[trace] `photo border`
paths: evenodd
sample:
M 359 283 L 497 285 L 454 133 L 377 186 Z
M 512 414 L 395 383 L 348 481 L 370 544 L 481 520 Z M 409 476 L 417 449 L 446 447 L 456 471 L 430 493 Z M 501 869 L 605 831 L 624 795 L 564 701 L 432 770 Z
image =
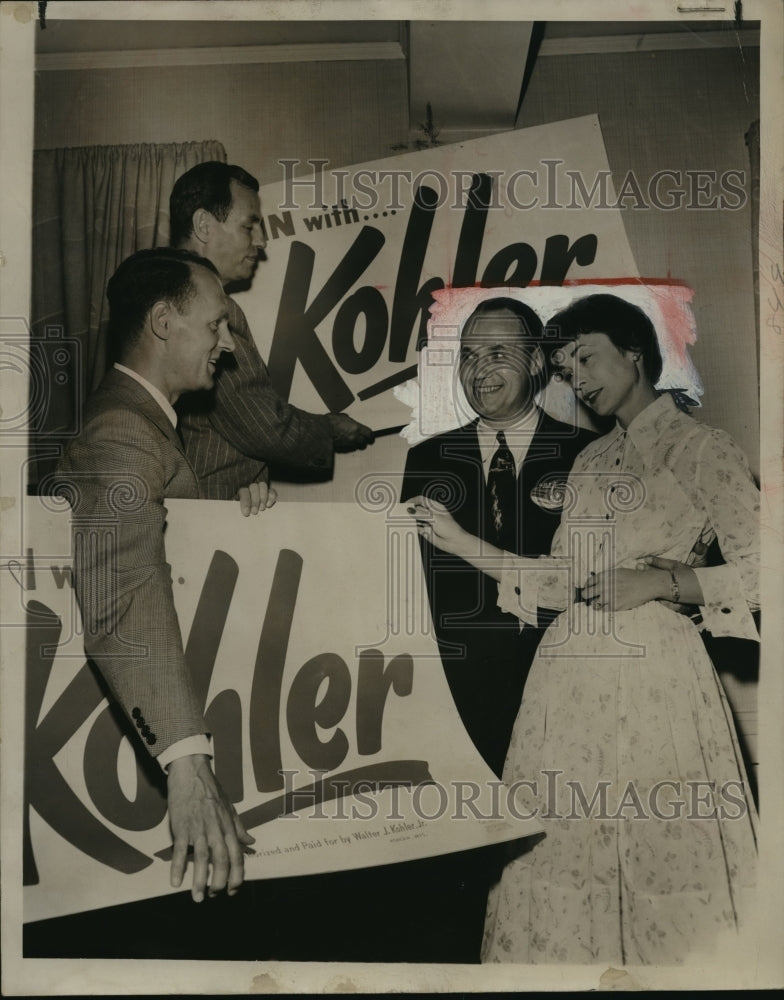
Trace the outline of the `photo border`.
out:
M 779 716 L 784 700 L 781 651 L 784 647 L 784 626 L 774 610 L 764 617 L 760 685 L 760 788 L 764 806 L 761 827 L 758 923 L 742 966 L 603 969 L 597 966 L 435 966 L 265 962 L 85 961 L 23 959 L 21 909 L 22 747 L 23 719 L 19 709 L 24 685 L 17 666 L 24 661 L 24 637 L 6 628 L 1 637 L 3 658 L 0 725 L 2 729 L 2 932 L 3 992 L 7 995 L 157 994 L 164 990 L 177 993 L 330 992 L 472 992 L 625 988 L 756 988 L 784 986 L 780 938 L 784 919 L 784 857 L 778 832 L 782 818 L 781 772 L 784 744 Z M 747 0 L 741 5 L 745 21 L 761 21 L 761 175 L 759 232 L 761 353 L 760 373 L 764 575 L 762 592 L 764 609 L 784 608 L 784 577 L 782 573 L 784 413 L 782 366 L 784 350 L 784 268 L 782 253 L 782 221 L 784 149 L 782 67 L 784 63 L 784 4 L 779 0 Z M 105 4 L 63 2 L 49 5 L 50 18 L 135 19 L 143 15 L 160 19 L 324 20 L 333 19 L 526 20 L 731 20 L 738 5 L 687 6 L 656 0 L 644 5 L 615 0 L 587 4 L 581 0 L 561 0 L 554 19 L 551 0 L 467 2 L 380 0 L 359 5 L 349 0 L 266 2 L 185 2 L 149 4 L 138 2 Z M 0 254 L 0 292 L 5 319 L 30 320 L 34 45 L 38 4 L 7 2 L 0 9 Z M 2 447 L 3 510 L 21 509 L 26 453 L 23 441 Z M 16 379 L 3 394 L 4 412 L 24 412 L 27 402 Z M 0 548 L 4 552 L 20 552 L 21 541 L 12 524 L 6 527 Z M 16 584 L 0 573 L 0 601 L 5 603 Z

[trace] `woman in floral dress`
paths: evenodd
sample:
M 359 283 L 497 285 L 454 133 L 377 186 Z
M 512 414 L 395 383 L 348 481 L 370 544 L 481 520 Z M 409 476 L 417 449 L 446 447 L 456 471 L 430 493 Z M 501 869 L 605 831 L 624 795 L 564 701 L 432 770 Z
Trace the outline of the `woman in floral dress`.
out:
M 663 368 L 655 331 L 644 312 L 612 295 L 596 295 L 577 301 L 547 324 L 560 329 L 561 345 L 555 360 L 577 396 L 599 416 L 615 416 L 616 428 L 590 444 L 576 459 L 567 486 L 562 519 L 548 559 L 530 560 L 495 551 L 461 530 L 443 508 L 428 499 L 414 501 L 421 531 L 436 545 L 476 563 L 499 581 L 499 606 L 535 623 L 538 607 L 562 611 L 544 636 L 531 670 L 506 760 L 504 780 L 515 792 L 516 809 L 539 814 L 546 835 L 517 843 L 488 904 L 482 960 L 496 962 L 670 964 L 715 941 L 721 929 L 736 928 L 754 880 L 756 821 L 729 706 L 689 611 L 699 610 L 703 626 L 715 635 L 758 638 L 751 610 L 758 608 L 759 496 L 744 456 L 724 432 L 701 425 L 677 406 L 672 395 L 654 389 Z M 699 556 L 716 537 L 725 565 L 701 568 Z

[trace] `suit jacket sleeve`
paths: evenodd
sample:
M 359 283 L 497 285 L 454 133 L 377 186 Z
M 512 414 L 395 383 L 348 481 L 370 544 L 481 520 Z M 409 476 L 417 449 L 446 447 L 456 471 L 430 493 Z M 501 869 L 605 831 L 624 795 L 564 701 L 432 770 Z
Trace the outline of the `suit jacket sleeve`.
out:
M 85 651 L 101 672 L 153 757 L 176 741 L 207 731 L 201 706 L 197 703 L 185 659 L 173 598 L 170 566 L 166 562 L 164 543 L 166 471 L 158 442 L 145 418 L 129 410 L 109 410 L 87 424 L 79 438 L 72 443 L 58 472 L 71 502 L 75 587 L 83 618 Z
M 401 502 L 405 502 L 422 493 L 428 479 L 428 470 L 424 467 L 426 463 L 423 460 L 423 449 L 415 446 L 409 449 L 407 453 L 404 473 L 400 496 Z
M 400 494 L 400 501 L 405 502 L 425 493 L 428 486 L 433 477 L 433 464 L 429 442 L 425 441 L 409 449 L 407 453 L 405 468 Z M 425 582 L 432 616 L 435 622 L 439 621 L 439 610 L 436 606 L 437 598 L 434 587 L 433 560 L 440 556 L 442 564 L 445 556 L 433 548 L 430 542 L 418 535 L 418 540 Z
M 234 357 L 216 379 L 214 404 L 208 416 L 214 429 L 244 455 L 266 461 L 273 461 L 300 468 L 322 471 L 331 469 L 334 451 L 331 427 L 327 416 L 308 413 L 285 402 L 275 391 L 271 384 L 268 371 L 258 351 L 242 310 L 230 299 L 230 324 L 235 340 Z

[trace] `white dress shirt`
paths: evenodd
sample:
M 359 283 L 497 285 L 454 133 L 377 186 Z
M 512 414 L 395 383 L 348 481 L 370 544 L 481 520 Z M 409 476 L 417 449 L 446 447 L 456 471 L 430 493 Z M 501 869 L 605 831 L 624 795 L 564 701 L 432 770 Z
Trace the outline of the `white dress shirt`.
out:
M 505 427 L 491 427 L 480 418 L 477 427 L 478 442 L 482 459 L 483 471 L 486 483 L 492 458 L 499 446 L 497 438 L 498 431 L 503 431 L 509 448 L 515 461 L 516 474 L 519 475 L 531 441 L 536 431 L 539 422 L 540 412 L 537 407 L 532 407 L 530 411 L 514 422 Z

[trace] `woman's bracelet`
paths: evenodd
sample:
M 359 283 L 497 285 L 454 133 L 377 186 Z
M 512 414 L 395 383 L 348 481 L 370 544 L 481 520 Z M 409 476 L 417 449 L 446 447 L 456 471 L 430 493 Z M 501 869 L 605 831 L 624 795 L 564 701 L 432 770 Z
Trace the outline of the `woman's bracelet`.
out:
M 680 587 L 674 569 L 669 568 L 671 591 L 671 601 L 676 604 L 680 602 Z

